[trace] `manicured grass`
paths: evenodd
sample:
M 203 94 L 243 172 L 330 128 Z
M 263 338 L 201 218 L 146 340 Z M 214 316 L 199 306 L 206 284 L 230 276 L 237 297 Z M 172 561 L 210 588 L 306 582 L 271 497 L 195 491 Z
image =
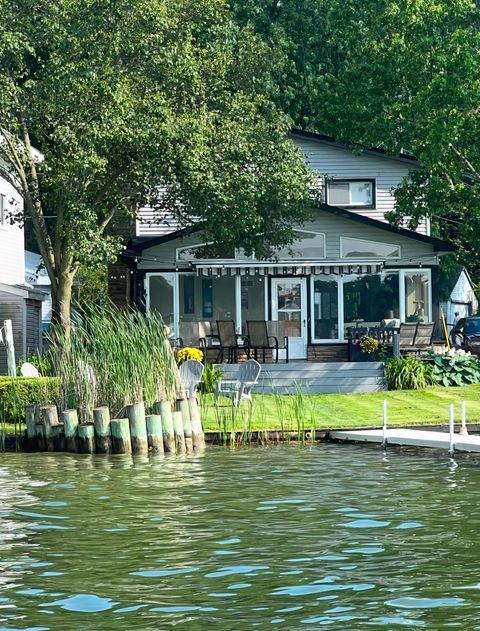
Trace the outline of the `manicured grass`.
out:
M 460 418 L 460 407 L 463 400 L 467 401 L 467 421 L 472 422 L 480 422 L 480 383 L 468 386 L 445 388 L 435 387 L 420 391 L 399 391 L 353 394 L 298 395 L 287 396 L 255 395 L 251 421 L 248 421 L 249 409 L 248 403 L 243 403 L 238 411 L 233 412 L 227 399 L 220 399 L 221 406 L 216 409 L 210 395 L 204 398 L 202 406 L 204 427 L 206 431 L 215 431 L 221 429 L 241 429 L 248 426 L 249 429 L 296 429 L 300 426 L 306 428 L 348 428 L 366 426 L 379 426 L 382 421 L 382 400 L 388 399 L 388 420 L 390 425 L 404 426 L 409 425 L 447 423 L 449 403 L 454 403 L 457 422 Z

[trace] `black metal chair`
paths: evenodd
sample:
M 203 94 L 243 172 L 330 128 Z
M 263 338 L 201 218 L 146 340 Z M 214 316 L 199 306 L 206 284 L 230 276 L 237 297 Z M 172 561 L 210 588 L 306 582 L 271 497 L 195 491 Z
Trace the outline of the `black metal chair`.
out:
M 220 350 L 216 360 L 218 364 L 224 361 L 232 363 L 237 363 L 237 351 L 244 351 L 249 359 L 250 355 L 249 342 L 247 337 L 236 334 L 235 324 L 233 320 L 217 320 L 217 333 L 220 344 Z
M 286 364 L 289 360 L 288 351 L 288 338 L 285 337 L 283 343 L 280 345 L 278 336 L 273 335 L 269 335 L 267 324 L 267 321 L 264 320 L 246 321 L 247 328 L 248 340 L 250 349 L 254 351 L 254 358 L 257 360 L 258 349 L 262 351 L 263 361 L 264 364 L 266 360 L 266 350 L 270 350 L 275 351 L 275 363 L 279 363 L 279 349 L 281 348 L 286 350 Z

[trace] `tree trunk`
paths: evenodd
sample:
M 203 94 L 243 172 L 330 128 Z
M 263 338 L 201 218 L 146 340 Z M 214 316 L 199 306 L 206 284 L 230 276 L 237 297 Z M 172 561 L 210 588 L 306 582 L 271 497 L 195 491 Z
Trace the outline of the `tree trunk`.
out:
M 72 271 L 58 276 L 57 285 L 55 289 L 52 283 L 52 323 L 60 326 L 67 337 L 69 335 L 71 327 L 71 307 L 73 283 L 76 271 Z

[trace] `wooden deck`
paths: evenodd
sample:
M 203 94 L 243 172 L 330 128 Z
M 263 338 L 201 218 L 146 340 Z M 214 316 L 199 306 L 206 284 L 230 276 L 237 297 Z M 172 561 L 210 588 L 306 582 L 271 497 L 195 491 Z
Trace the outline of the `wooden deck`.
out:
M 292 361 L 289 363 L 269 364 L 263 364 L 258 383 L 254 390 L 255 393 L 270 394 L 274 393 L 285 394 L 294 394 L 299 391 L 306 394 L 333 393 L 372 392 L 386 390 L 384 371 L 384 364 L 380 362 L 320 362 Z M 226 378 L 238 370 L 238 364 L 220 364 Z
M 409 446 L 440 449 L 449 451 L 450 447 L 450 436 L 448 432 L 430 431 L 426 430 L 400 429 L 391 428 L 393 429 L 387 429 L 386 434 L 387 445 L 394 445 Z M 342 442 L 357 442 L 382 443 L 384 439 L 383 429 L 366 429 L 364 430 L 348 430 L 332 431 L 328 434 L 330 439 Z M 480 453 L 480 436 L 476 435 L 463 435 L 457 433 L 453 435 L 453 447 L 455 451 L 464 452 L 473 452 Z

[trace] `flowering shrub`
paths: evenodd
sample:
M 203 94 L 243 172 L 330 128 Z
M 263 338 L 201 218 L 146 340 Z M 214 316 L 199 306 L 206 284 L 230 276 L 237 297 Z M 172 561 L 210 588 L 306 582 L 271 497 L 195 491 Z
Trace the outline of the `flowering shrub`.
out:
M 467 351 L 460 349 L 444 347 L 429 354 L 433 364 L 433 376 L 437 384 L 445 386 L 459 386 L 471 383 L 476 383 L 480 382 L 480 362 L 478 358 Z
M 380 348 L 381 344 L 377 339 L 369 336 L 363 336 L 358 343 L 358 347 L 363 353 L 372 355 L 376 353 Z
M 196 360 L 202 362 L 204 354 L 200 349 L 190 347 L 186 347 L 181 349 L 176 350 L 176 360 L 178 364 L 182 364 L 184 362 L 188 360 Z

